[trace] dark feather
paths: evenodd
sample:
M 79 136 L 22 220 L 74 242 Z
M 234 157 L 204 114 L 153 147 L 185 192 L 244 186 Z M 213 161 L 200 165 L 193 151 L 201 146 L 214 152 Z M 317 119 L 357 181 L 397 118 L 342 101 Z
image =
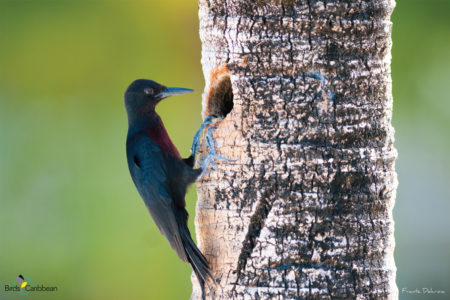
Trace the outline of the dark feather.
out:
M 160 232 L 166 237 L 172 247 L 183 261 L 190 263 L 200 283 L 204 298 L 204 284 L 210 279 L 214 280 L 210 272 L 210 267 L 207 261 L 192 239 L 187 226 L 188 214 L 186 210 L 184 197 L 188 185 L 194 182 L 202 170 L 193 168 L 186 162 L 179 158 L 165 154 L 158 145 L 154 142 L 144 133 L 138 132 L 129 136 L 127 140 L 127 154 L 130 172 L 136 186 Z

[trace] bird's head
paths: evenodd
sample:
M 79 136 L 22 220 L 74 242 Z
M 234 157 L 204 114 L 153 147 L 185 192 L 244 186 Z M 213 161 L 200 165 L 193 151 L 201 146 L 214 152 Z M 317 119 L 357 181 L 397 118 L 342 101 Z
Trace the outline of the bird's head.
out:
M 131 83 L 124 94 L 125 104 L 128 114 L 132 113 L 134 114 L 145 113 L 150 111 L 154 111 L 155 107 L 161 100 L 173 95 L 183 94 L 193 92 L 193 90 L 184 88 L 168 87 L 162 85 L 154 81 L 145 79 L 138 79 Z

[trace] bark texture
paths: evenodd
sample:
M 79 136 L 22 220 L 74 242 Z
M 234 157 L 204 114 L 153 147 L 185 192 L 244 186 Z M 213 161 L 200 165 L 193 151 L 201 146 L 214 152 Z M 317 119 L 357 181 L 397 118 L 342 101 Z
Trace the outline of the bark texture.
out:
M 199 0 L 199 7 L 202 62 L 206 83 L 204 98 L 204 116 L 213 112 L 222 116 L 213 135 L 218 154 L 236 160 L 232 162 L 216 161 L 218 170 L 213 170 L 199 182 L 196 224 L 197 238 L 202 251 L 210 262 L 217 282 L 207 294 L 210 299 L 394 299 L 398 296 L 395 280 L 396 269 L 393 259 L 394 244 L 392 211 L 397 183 L 394 165 L 396 154 L 393 144 L 391 79 L 390 74 L 391 23 L 389 18 L 395 3 L 389 0 L 343 0 L 339 1 L 293 0 Z M 193 299 L 202 299 L 197 283 L 194 278 Z

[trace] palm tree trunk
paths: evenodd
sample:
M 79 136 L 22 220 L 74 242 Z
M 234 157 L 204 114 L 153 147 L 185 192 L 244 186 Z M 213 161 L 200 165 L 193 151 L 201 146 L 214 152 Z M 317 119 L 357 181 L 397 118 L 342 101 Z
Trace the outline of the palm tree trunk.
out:
M 393 299 L 398 297 L 393 256 L 394 244 L 392 211 L 397 184 L 394 166 L 396 151 L 393 146 L 391 77 L 390 72 L 391 24 L 389 18 L 394 6 L 392 0 L 348 0 L 344 1 L 290 0 L 199 0 L 200 34 L 202 42 L 202 62 L 206 83 L 203 105 L 203 115 L 216 114 L 224 119 L 217 122 L 213 135 L 218 154 L 236 160 L 232 163 L 216 160 L 218 170 L 213 170 L 199 181 L 196 224 L 197 236 L 201 249 L 210 262 L 217 282 L 208 293 L 210 299 Z M 202 299 L 197 283 L 194 279 L 193 299 Z

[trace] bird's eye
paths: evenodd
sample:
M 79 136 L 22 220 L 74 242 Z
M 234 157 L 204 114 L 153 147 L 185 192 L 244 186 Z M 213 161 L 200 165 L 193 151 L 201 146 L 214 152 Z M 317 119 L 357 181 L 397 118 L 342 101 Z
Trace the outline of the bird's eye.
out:
M 145 94 L 149 95 L 153 95 L 154 90 L 151 88 L 145 88 L 144 90 Z

